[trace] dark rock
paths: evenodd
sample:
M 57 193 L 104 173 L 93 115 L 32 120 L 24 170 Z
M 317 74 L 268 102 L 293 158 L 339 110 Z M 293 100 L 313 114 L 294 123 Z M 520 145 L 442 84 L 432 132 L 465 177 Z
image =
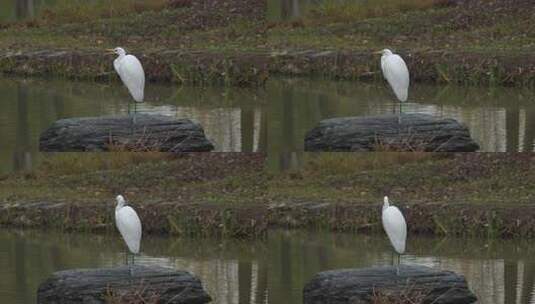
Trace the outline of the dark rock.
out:
M 476 297 L 468 288 L 467 283 L 464 277 L 453 272 L 437 270 L 423 266 L 401 265 L 399 271 L 399 275 L 396 274 L 396 268 L 391 266 L 376 267 L 360 269 L 347 269 L 327 271 L 316 274 L 303 290 L 304 304 L 352 304 L 375 303 L 371 300 L 375 297 L 397 300 L 391 303 L 454 304 L 468 304 L 477 301 Z
M 124 303 L 132 302 L 143 303 L 142 299 L 148 303 L 167 303 L 198 304 L 209 303 L 212 298 L 205 292 L 199 279 L 195 277 L 188 272 L 155 266 L 145 266 L 133 265 L 132 270 L 132 277 L 128 266 L 110 268 L 69 270 L 55 273 L 39 286 L 37 294 L 37 304 L 53 303 L 57 304 L 72 303 L 107 303 L 106 299 L 122 297 Z
M 338 151 L 342 152 L 357 151 L 417 151 L 440 152 L 471 152 L 479 150 L 479 146 L 470 136 L 468 128 L 453 119 L 440 119 L 428 114 L 402 114 L 402 116 L 394 115 L 334 118 L 321 121 L 318 125 L 307 133 L 305 139 L 305 151 Z
M 129 116 L 119 116 L 72 118 L 58 120 L 40 135 L 40 152 L 70 152 L 93 151 L 108 151 L 113 147 L 118 150 L 139 151 L 146 151 L 150 150 L 164 152 L 201 152 L 214 150 L 214 146 L 205 136 L 203 128 L 198 124 L 186 119 L 176 119 L 161 115 L 136 114 Z

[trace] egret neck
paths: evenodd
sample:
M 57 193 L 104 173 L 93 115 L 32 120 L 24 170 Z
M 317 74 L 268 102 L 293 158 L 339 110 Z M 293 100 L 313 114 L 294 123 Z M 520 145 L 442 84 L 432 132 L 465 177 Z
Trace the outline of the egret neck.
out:
M 384 202 L 382 210 L 384 212 L 389 206 L 389 201 L 387 196 L 384 197 Z
M 117 203 L 116 210 L 114 211 L 118 212 L 121 208 L 123 208 L 125 204 L 125 201 L 122 195 L 118 195 L 116 199 L 117 199 Z

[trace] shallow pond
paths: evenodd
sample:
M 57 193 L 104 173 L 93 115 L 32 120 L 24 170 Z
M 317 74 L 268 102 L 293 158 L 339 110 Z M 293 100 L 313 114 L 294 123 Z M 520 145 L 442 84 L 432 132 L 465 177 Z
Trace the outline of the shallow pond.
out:
M 175 85 L 148 84 L 146 90 L 147 102 L 137 106 L 137 112 L 156 113 L 181 118 L 191 118 L 201 123 L 208 137 L 215 145 L 216 151 L 233 152 L 267 152 L 271 168 L 284 168 L 298 162 L 303 151 L 305 133 L 321 120 L 333 117 L 388 114 L 397 109 L 391 89 L 383 83 L 365 83 L 353 81 L 340 81 L 277 78 L 269 80 L 264 88 L 180 87 Z M 71 117 L 109 115 L 126 113 L 133 108 L 127 90 L 119 83 L 100 83 L 59 80 L 17 79 L 0 78 L 0 173 L 31 169 L 39 158 L 38 147 L 38 136 L 57 119 Z M 468 126 L 472 136 L 479 144 L 482 152 L 533 151 L 535 142 L 535 91 L 527 88 L 504 88 L 444 86 L 417 84 L 410 88 L 409 102 L 402 106 L 405 113 L 421 112 L 445 118 L 454 118 Z
M 340 81 L 297 79 L 279 79 L 270 81 L 266 84 L 266 102 L 269 106 L 268 125 L 268 152 L 271 166 L 284 168 L 299 161 L 299 155 L 303 151 L 305 134 L 321 120 L 335 117 L 391 114 L 394 110 L 399 111 L 394 103 L 395 98 L 388 86 L 382 83 L 365 83 L 353 81 Z M 413 84 L 409 92 L 409 101 L 403 104 L 403 113 L 425 113 L 444 118 L 453 118 L 467 125 L 473 138 L 480 146 L 482 152 L 498 152 L 533 151 L 535 142 L 535 90 L 527 88 L 445 86 Z
M 39 135 L 55 121 L 62 118 L 122 114 L 126 114 L 134 108 L 127 90 L 122 84 L 115 82 L 110 84 L 61 80 L 21 79 L 0 78 L 0 153 L 0 173 L 31 169 L 39 159 L 38 147 Z M 183 87 L 172 85 L 146 84 L 146 102 L 136 106 L 136 112 L 166 115 L 179 118 L 189 118 L 201 123 L 207 136 L 215 146 L 215 151 L 232 152 L 255 152 L 264 150 L 267 132 L 265 123 L 266 115 L 259 95 L 263 94 L 262 89 L 246 89 L 217 87 L 201 88 Z
M 479 303 L 492 304 L 501 304 L 518 303 L 522 304 L 535 303 L 535 263 L 533 256 L 535 249 L 533 242 L 507 240 L 449 239 L 414 237 L 408 237 L 407 254 L 403 256 L 402 263 L 423 265 L 453 271 L 465 276 L 471 289 L 479 297 Z M 270 303 L 280 303 L 297 304 L 302 303 L 302 289 L 315 273 L 326 270 L 345 268 L 369 267 L 376 265 L 389 265 L 391 261 L 391 248 L 386 237 L 378 236 L 368 236 L 338 233 L 326 233 L 271 231 L 268 237 L 268 265 L 269 273 L 268 294 Z
M 36 291 L 40 283 L 53 272 L 66 269 L 104 267 L 124 264 L 124 244 L 118 233 L 110 235 L 66 234 L 47 232 L 0 230 L 0 299 L 0 303 L 21 304 L 33 304 L 36 300 Z M 149 235 L 142 240 L 142 255 L 136 259 L 136 263 L 147 265 L 159 265 L 192 272 L 200 278 L 204 287 L 213 299 L 213 303 L 228 304 L 242 303 L 247 304 L 267 303 L 267 268 L 264 260 L 266 248 L 264 242 L 204 239 L 199 240 L 166 238 Z
M 142 253 L 135 263 L 166 266 L 189 271 L 200 277 L 206 290 L 219 304 L 279 303 L 294 304 L 302 303 L 302 288 L 315 273 L 331 269 L 363 267 L 389 264 L 391 260 L 390 246 L 386 237 L 333 233 L 276 230 L 269 233 L 267 241 L 248 241 L 201 239 L 180 239 L 146 235 L 142 242 Z M 407 253 L 402 259 L 402 263 L 423 265 L 454 271 L 465 276 L 471 288 L 480 299 L 479 303 L 493 304 L 518 303 L 522 304 L 535 303 L 535 262 L 532 258 L 535 253 L 534 242 L 515 240 L 451 239 L 421 237 L 409 237 Z M 79 234 L 10 230 L 1 230 L 0 238 L 0 303 L 28 304 L 35 303 L 36 290 L 39 284 L 53 272 L 66 269 L 114 266 L 123 264 L 125 247 L 117 232 L 107 235 Z

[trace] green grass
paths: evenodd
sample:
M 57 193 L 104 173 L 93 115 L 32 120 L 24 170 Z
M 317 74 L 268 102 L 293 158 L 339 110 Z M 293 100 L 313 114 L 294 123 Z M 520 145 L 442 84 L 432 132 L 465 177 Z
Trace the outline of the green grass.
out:
M 435 6 L 437 2 L 436 0 L 378 0 L 369 2 L 357 3 L 353 1 L 341 2 L 327 1 L 320 4 L 316 7 L 310 10 L 307 17 L 307 22 L 314 22 L 320 20 L 320 22 L 348 22 L 365 19 L 388 16 L 409 11 L 420 10 L 431 8 Z
M 286 48 L 315 48 L 332 49 L 375 50 L 387 47 L 397 50 L 428 51 L 441 50 L 484 51 L 489 52 L 513 50 L 518 51 L 529 51 L 535 49 L 535 39 L 534 34 L 535 22 L 525 13 L 515 15 L 516 11 L 497 14 L 493 11 L 480 10 L 476 17 L 471 16 L 477 12 L 472 11 L 464 12 L 465 8 L 433 6 L 430 1 L 415 1 L 415 7 L 407 6 L 402 9 L 392 4 L 389 9 L 382 9 L 383 5 L 378 5 L 376 11 L 374 3 L 363 7 L 354 4 L 338 6 L 331 4 L 326 7 L 313 10 L 299 21 L 283 22 L 272 25 L 267 37 L 273 47 Z M 398 3 L 401 1 L 386 1 L 386 3 Z
M 343 3 L 328 1 L 307 11 L 299 20 L 266 22 L 265 16 L 245 11 L 241 2 L 229 0 L 223 5 L 205 7 L 194 0 L 186 6 L 172 7 L 162 0 L 120 0 L 110 5 L 76 4 L 66 1 L 57 8 L 44 12 L 33 20 L 0 25 L 0 48 L 5 52 L 13 52 L 58 49 L 77 50 L 84 56 L 84 71 L 72 67 L 67 55 L 62 65 L 53 60 L 37 60 L 26 67 L 20 62 L 0 60 L 0 71 L 24 75 L 52 75 L 75 78 L 95 79 L 103 74 L 101 66 L 109 66 L 110 57 L 101 56 L 106 48 L 122 46 L 134 54 L 143 54 L 165 65 L 146 72 L 156 81 L 188 82 L 195 85 L 216 84 L 229 85 L 262 84 L 270 72 L 276 74 L 321 76 L 336 79 L 379 79 L 378 57 L 370 53 L 386 47 L 403 55 L 408 63 L 413 81 L 450 82 L 472 85 L 535 85 L 535 63 L 530 55 L 535 51 L 535 7 L 522 2 L 509 5 L 504 1 L 490 2 L 482 0 L 464 1 L 458 5 L 450 5 L 447 0 L 380 0 L 359 4 L 349 1 Z M 302 55 L 279 57 L 266 54 L 289 54 L 304 49 L 318 52 L 328 50 L 345 52 L 303 60 Z M 174 55 L 157 56 L 167 50 L 176 50 L 193 56 L 185 61 Z M 250 6 L 263 7 L 259 1 L 252 1 Z M 224 60 L 209 60 L 218 56 L 225 56 Z M 198 57 L 204 62 L 194 62 Z M 207 53 L 209 58 L 198 55 Z
M 101 18 L 109 18 L 127 16 L 147 11 L 160 11 L 168 8 L 168 0 L 125 0 L 103 1 L 87 1 L 59 0 L 54 6 L 42 10 L 36 17 L 28 22 L 34 25 L 53 25 L 69 23 L 85 22 Z
M 488 204 L 509 205 L 531 203 L 535 196 L 530 189 L 530 185 L 535 182 L 535 174 L 530 170 L 533 162 L 525 153 L 518 156 L 510 155 L 474 154 L 474 156 L 430 153 L 366 153 L 340 154 L 334 153 L 308 154 L 305 168 L 299 171 L 287 172 L 269 180 L 268 191 L 271 200 L 287 202 L 320 202 L 362 204 L 379 203 L 384 195 L 389 195 L 395 201 L 414 203 Z
M 260 194 L 259 188 L 262 178 L 262 171 L 257 169 L 255 163 L 237 159 L 238 164 L 242 164 L 242 168 L 226 168 L 226 159 L 232 159 L 232 156 L 215 156 L 204 155 L 179 157 L 170 154 L 153 152 L 143 153 L 61 153 L 57 155 L 49 155 L 40 167 L 30 173 L 22 173 L 0 177 L 0 201 L 9 202 L 20 202 L 41 200 L 49 201 L 98 202 L 110 200 L 111 202 L 119 192 L 139 202 L 155 202 L 168 201 L 177 203 L 230 204 L 255 203 L 254 195 Z
M 272 70 L 291 77 L 296 70 L 298 75 L 311 75 L 337 79 L 381 79 L 373 76 L 380 75 L 378 56 L 371 53 L 388 47 L 403 56 L 407 62 L 414 82 L 448 82 L 469 85 L 535 85 L 534 62 L 529 54 L 535 51 L 535 7 L 521 1 L 511 5 L 504 2 L 493 2 L 475 0 L 456 5 L 435 4 L 430 1 L 409 1 L 400 7 L 400 1 L 387 1 L 360 6 L 355 4 L 336 5 L 332 3 L 310 10 L 298 20 L 271 22 L 268 26 L 267 36 L 268 44 L 275 53 L 287 52 L 291 55 L 301 50 L 320 52 L 324 50 L 337 51 L 331 55 L 312 57 L 304 65 L 297 54 L 294 60 L 285 58 L 276 64 Z M 389 7 L 375 10 L 374 5 Z
M 192 49 L 221 50 L 251 49 L 263 44 L 261 32 L 262 23 L 249 16 L 229 13 L 231 8 L 218 10 L 209 8 L 203 8 L 202 4 L 194 4 L 181 7 L 174 7 L 166 0 L 122 0 L 91 2 L 63 0 L 60 4 L 44 10 L 34 19 L 0 25 L 0 48 L 17 50 L 48 48 L 62 48 L 90 50 L 103 49 L 121 45 L 133 51 L 149 51 L 169 49 L 177 49 L 188 50 Z

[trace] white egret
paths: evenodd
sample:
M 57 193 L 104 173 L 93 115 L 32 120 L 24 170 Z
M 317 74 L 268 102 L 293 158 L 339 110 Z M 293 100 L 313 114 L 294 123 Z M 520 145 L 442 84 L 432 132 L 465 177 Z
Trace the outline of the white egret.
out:
M 399 55 L 395 54 L 389 49 L 385 49 L 375 53 L 382 54 L 381 59 L 381 67 L 383 75 L 391 87 L 400 103 L 400 115 L 402 110 L 401 106 L 403 102 L 406 102 L 408 95 L 409 82 L 410 82 L 409 72 L 407 66 L 405 62 Z
M 407 229 L 405 218 L 399 209 L 394 206 L 390 206 L 389 201 L 387 196 L 385 196 L 382 211 L 382 221 L 383 227 L 395 251 L 398 255 L 398 263 L 397 270 L 399 275 L 400 256 L 405 252 L 406 243 Z
M 118 57 L 114 60 L 113 64 L 116 71 L 120 77 L 122 81 L 129 91 L 136 103 L 141 103 L 144 99 L 145 75 L 143 68 L 139 60 L 135 56 L 131 54 L 127 55 L 125 50 L 120 47 L 115 48 L 107 50 L 118 55 Z
M 128 248 L 133 255 L 132 258 L 132 265 L 134 262 L 134 255 L 139 253 L 142 230 L 141 222 L 136 212 L 133 208 L 129 206 L 125 206 L 125 200 L 122 195 L 118 195 L 116 198 L 117 203 L 115 211 L 115 217 L 116 225 Z M 127 256 L 127 265 L 128 263 L 128 254 Z

